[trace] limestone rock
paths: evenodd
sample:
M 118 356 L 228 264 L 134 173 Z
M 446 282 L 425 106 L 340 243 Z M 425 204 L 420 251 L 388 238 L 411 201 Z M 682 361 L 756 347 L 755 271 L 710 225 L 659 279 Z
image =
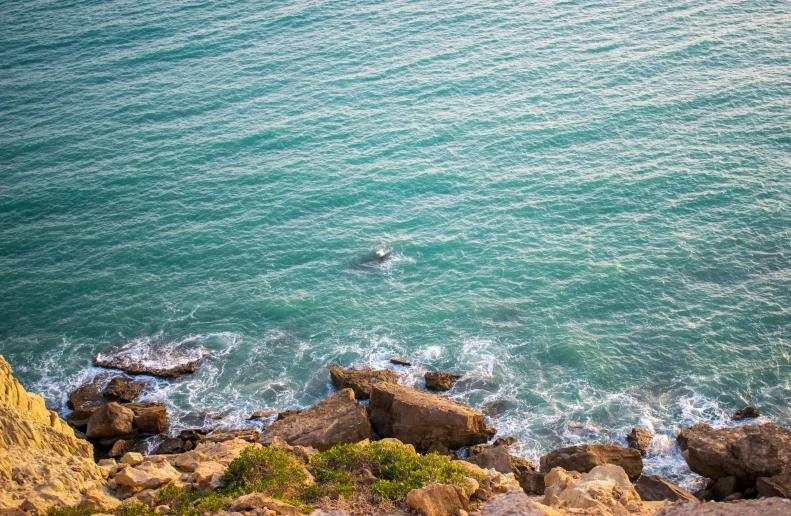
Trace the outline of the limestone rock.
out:
M 468 505 L 468 499 L 465 499 L 462 493 L 454 485 L 435 483 L 430 483 L 420 488 L 410 491 L 407 495 L 407 504 L 413 510 L 417 511 L 424 516 L 456 516 L 460 510 L 465 510 Z
M 686 451 L 687 447 L 688 439 L 692 436 L 699 433 L 706 433 L 714 430 L 714 428 L 707 424 L 703 423 L 696 423 L 690 427 L 681 431 L 676 438 L 678 444 L 682 451 Z
M 445 391 L 449 390 L 454 382 L 461 378 L 461 376 L 440 372 L 426 372 L 424 376 L 425 384 L 428 389 L 440 391 Z
M 162 441 L 156 449 L 155 453 L 159 455 L 178 454 L 184 452 L 184 441 L 177 437 L 167 437 Z
M 117 436 L 133 433 L 133 422 L 135 415 L 133 411 L 115 402 L 111 402 L 98 408 L 91 417 L 88 422 L 86 435 L 91 438 L 97 438 Z
M 715 502 L 695 504 L 687 502 L 672 505 L 656 512 L 653 516 L 770 516 L 791 516 L 791 500 L 779 498 L 763 498 L 756 500 L 741 500 L 727 503 Z
M 277 421 L 279 421 L 288 417 L 301 413 L 303 411 L 300 409 L 288 409 L 277 414 Z
M 130 403 L 124 406 L 133 411 L 134 415 L 133 424 L 140 432 L 150 434 L 156 434 L 160 433 L 165 429 L 167 420 L 167 413 L 166 408 L 163 403 L 157 402 L 145 402 L 141 403 Z
M 710 427 L 687 433 L 686 440 L 687 448 L 683 455 L 692 471 L 709 478 L 716 479 L 728 476 L 734 476 L 751 486 L 760 477 L 770 477 L 791 470 L 791 431 L 772 423 L 759 424 L 715 430 Z
M 107 356 L 99 353 L 93 362 L 94 366 L 120 370 L 132 375 L 147 375 L 165 378 L 176 378 L 188 374 L 194 373 L 197 365 L 201 358 L 188 359 L 183 361 L 169 364 L 153 364 L 148 361 L 139 361 L 123 354 L 111 355 Z
M 762 497 L 772 497 L 791 498 L 791 474 L 787 473 L 783 473 L 770 477 L 762 477 L 757 480 L 756 485 L 757 493 Z
M 641 509 L 642 501 L 632 485 L 624 469 L 614 464 L 603 464 L 592 469 L 578 478 L 561 468 L 555 468 L 546 475 L 545 480 L 546 485 L 544 503 L 553 507 L 559 507 L 573 509 L 598 509 L 606 514 L 610 512 L 620 512 L 624 509 L 629 512 L 634 512 Z
M 642 460 L 639 450 L 611 445 L 592 444 L 572 446 L 555 450 L 540 458 L 540 471 L 547 472 L 556 467 L 561 467 L 567 470 L 585 473 L 590 471 L 597 466 L 605 464 L 613 464 L 619 466 L 625 470 L 630 480 L 635 480 L 640 476 L 643 466 Z
M 330 370 L 331 381 L 337 389 L 342 389 L 351 388 L 354 392 L 355 398 L 361 400 L 369 399 L 371 394 L 371 385 L 379 382 L 394 383 L 398 383 L 400 379 L 399 375 L 393 371 L 387 369 L 381 370 L 377 370 L 369 368 L 363 369 L 346 369 L 336 366 Z
M 81 427 L 85 425 L 90 417 L 98 408 L 114 400 L 115 399 L 105 394 L 105 385 L 109 376 L 107 373 L 98 375 L 90 382 L 84 384 L 75 390 L 69 393 L 66 405 L 74 411 L 67 418 L 71 424 L 77 427 Z
M 337 444 L 346 443 L 354 443 L 371 438 L 371 426 L 368 420 L 366 408 L 354 401 L 354 392 L 350 389 L 344 389 L 335 393 L 313 406 L 289 417 L 276 421 L 264 430 L 259 441 L 264 444 L 271 443 L 277 436 L 292 445 L 310 446 L 320 451 L 324 451 Z M 382 383 L 375 385 L 390 385 Z
M 268 418 L 276 414 L 274 413 L 276 412 L 267 410 L 268 411 L 255 411 L 246 419 L 251 420 Z
M 486 442 L 497 431 L 485 425 L 483 414 L 443 396 L 399 385 L 380 383 L 372 386 L 372 392 L 369 408 L 373 427 L 382 437 L 394 437 L 405 443 L 414 445 L 420 452 L 430 448 L 436 442 L 448 448 L 456 448 Z
M 179 478 L 181 474 L 166 460 L 148 460 L 136 466 L 129 466 L 118 472 L 114 479 L 117 484 L 131 488 L 155 489 L 164 485 L 171 481 Z
M 259 433 L 256 429 L 244 428 L 246 429 L 241 429 L 225 431 L 215 431 L 207 435 L 200 438 L 201 441 L 210 442 L 224 442 L 229 440 L 238 439 L 254 443 L 259 441 Z
M 486 502 L 481 510 L 481 516 L 561 516 L 562 513 L 530 499 L 525 493 L 518 490 L 511 490 L 507 492 L 493 497 Z
M 204 491 L 213 491 L 223 486 L 220 479 L 227 469 L 227 466 L 215 461 L 207 461 L 199 463 L 191 475 L 193 485 L 196 489 Z
M 674 484 L 657 475 L 642 475 L 634 485 L 635 489 L 643 501 L 659 501 L 668 500 L 669 502 L 690 501 L 694 503 L 699 503 L 698 499 L 691 494 Z
M 632 428 L 631 432 L 626 437 L 628 447 L 639 450 L 642 456 L 645 456 L 647 451 L 654 436 L 654 433 L 646 429 L 640 428 Z
M 133 467 L 138 465 L 143 462 L 143 458 L 142 454 L 135 452 L 129 452 L 124 454 L 120 460 L 120 462 L 128 465 Z
M 132 440 L 118 439 L 112 446 L 108 453 L 108 457 L 115 458 L 121 457 L 129 451 L 134 443 Z
M 255 493 L 242 496 L 231 503 L 230 511 L 254 511 L 263 509 L 267 509 L 274 512 L 278 515 L 289 516 L 303 516 L 298 508 L 280 501 L 275 500 L 260 493 Z
M 252 444 L 248 442 L 240 440 L 232 440 L 218 443 L 206 442 L 199 443 L 195 449 L 176 456 L 172 459 L 175 466 L 181 470 L 191 472 L 195 471 L 200 463 L 209 461 L 219 463 L 226 466 L 241 454 L 243 450 L 251 446 L 261 448 L 261 444 Z
M 130 378 L 122 376 L 118 376 L 111 379 L 105 391 L 106 396 L 107 395 L 125 402 L 131 402 L 139 396 L 143 387 L 143 383 L 135 381 Z

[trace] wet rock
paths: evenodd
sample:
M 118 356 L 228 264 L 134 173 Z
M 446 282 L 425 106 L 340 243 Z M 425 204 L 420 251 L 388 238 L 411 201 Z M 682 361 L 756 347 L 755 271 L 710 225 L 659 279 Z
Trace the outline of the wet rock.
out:
M 131 402 L 139 396 L 143 388 L 143 383 L 135 381 L 130 378 L 119 376 L 111 379 L 105 391 L 106 396 L 113 397 L 125 402 Z
M 654 516 L 773 516 L 791 516 L 791 501 L 779 498 L 765 498 L 757 500 L 741 500 L 727 503 L 721 502 L 694 504 L 687 502 L 672 505 L 656 512 Z
M 545 481 L 544 483 L 545 473 L 534 471 L 523 471 L 519 477 L 519 483 L 525 493 L 536 495 L 543 495 L 545 491 Z
M 455 381 L 461 378 L 461 376 L 440 372 L 426 372 L 424 376 L 426 388 L 439 391 L 446 391 L 450 389 Z
M 88 421 L 86 435 L 90 438 L 96 438 L 109 437 L 133 433 L 133 422 L 136 414 L 130 409 L 115 402 L 111 402 L 98 408 Z
M 745 419 L 758 418 L 760 415 L 760 410 L 752 406 L 748 406 L 743 409 L 738 410 L 734 413 L 733 418 L 734 421 L 737 421 Z
M 766 423 L 714 430 L 709 428 L 688 433 L 686 440 L 687 448 L 683 455 L 691 470 L 701 475 L 715 480 L 722 477 L 735 476 L 747 485 L 753 485 L 759 478 L 777 475 L 791 468 L 791 431 L 772 423 Z
M 194 359 L 179 363 L 154 365 L 149 363 L 136 361 L 126 356 L 107 356 L 100 354 L 93 361 L 94 366 L 120 370 L 132 375 L 147 375 L 165 378 L 176 378 L 188 374 L 194 373 L 197 365 L 200 361 L 200 358 Z
M 246 419 L 248 420 L 263 419 L 268 418 L 276 414 L 275 413 L 274 411 L 256 411 L 251 414 L 252 415 Z
M 340 443 L 354 443 L 371 438 L 371 426 L 368 420 L 368 414 L 364 406 L 355 402 L 353 389 L 345 389 L 335 393 L 313 406 L 289 417 L 276 421 L 264 430 L 260 439 L 261 444 L 271 443 L 278 436 L 290 445 L 310 446 L 322 451 Z M 377 385 L 390 385 L 382 383 Z
M 639 450 L 611 445 L 596 444 L 572 446 L 555 450 L 540 458 L 540 470 L 547 473 L 554 468 L 560 467 L 570 471 L 585 473 L 600 465 L 607 464 L 614 464 L 624 469 L 630 480 L 635 480 L 640 476 L 643 466 L 642 460 Z
M 465 510 L 468 506 L 468 499 L 464 498 L 462 490 L 452 485 L 436 483 L 430 483 L 421 488 L 410 491 L 407 495 L 407 505 L 413 510 L 424 516 L 456 516 L 460 510 Z
M 166 408 L 163 403 L 157 402 L 145 402 L 143 403 L 130 403 L 124 406 L 133 411 L 134 415 L 134 425 L 140 432 L 148 434 L 158 434 L 165 430 L 167 419 L 167 413 Z
M 678 444 L 682 451 L 687 451 L 687 446 L 688 440 L 690 437 L 699 433 L 706 433 L 715 429 L 708 424 L 702 423 L 698 423 L 688 428 L 681 431 L 676 438 Z
M 155 454 L 160 455 L 165 455 L 182 453 L 184 451 L 184 442 L 182 439 L 175 437 L 167 437 L 160 443 L 155 452 Z
M 690 501 L 696 504 L 699 500 L 691 494 L 674 484 L 657 475 L 642 475 L 634 485 L 635 489 L 643 501 L 661 501 L 668 500 L 669 502 Z
M 645 456 L 647 451 L 654 436 L 654 433 L 646 429 L 640 428 L 632 428 L 631 432 L 626 437 L 629 448 L 633 448 L 639 450 L 642 456 Z
M 485 425 L 483 415 L 460 403 L 450 400 L 446 397 L 399 385 L 380 383 L 372 386 L 372 393 L 369 405 L 372 426 L 381 437 L 394 437 L 405 443 L 414 445 L 418 451 L 426 451 L 436 442 L 450 449 L 487 442 L 497 430 Z
M 362 400 L 369 399 L 371 394 L 371 385 L 382 382 L 389 383 L 398 383 L 400 379 L 399 375 L 393 371 L 389 370 L 361 369 L 357 370 L 351 369 L 343 369 L 337 366 L 330 370 L 331 381 L 337 389 L 342 389 L 351 388 L 354 392 L 355 398 Z
M 106 394 L 104 386 L 109 378 L 109 374 L 99 374 L 90 382 L 84 384 L 75 390 L 69 393 L 68 399 L 66 405 L 74 411 L 67 416 L 67 421 L 74 427 L 81 428 L 87 425 L 88 420 L 98 408 L 117 399 Z
M 791 498 L 791 474 L 787 473 L 782 473 L 771 477 L 761 477 L 756 482 L 757 493 L 762 497 L 772 497 Z M 745 495 L 748 493 L 745 490 Z
M 389 361 L 393 364 L 395 365 L 408 366 L 412 366 L 411 362 L 410 362 L 398 357 L 391 357 Z

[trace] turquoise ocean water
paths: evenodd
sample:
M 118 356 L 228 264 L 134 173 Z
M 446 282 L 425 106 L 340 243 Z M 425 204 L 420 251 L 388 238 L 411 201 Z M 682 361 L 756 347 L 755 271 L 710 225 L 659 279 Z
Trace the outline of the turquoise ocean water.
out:
M 151 381 L 145 397 L 167 402 L 173 430 L 194 424 L 241 425 L 252 410 L 308 406 L 330 393 L 330 365 L 386 367 L 392 354 L 413 360 L 404 383 L 419 386 L 426 368 L 464 374 L 449 395 L 487 413 L 500 434 L 521 438 L 519 453 L 532 459 L 564 443 L 617 442 L 632 425 L 649 426 L 659 434 L 645 468 L 694 487 L 695 483 L 672 440 L 677 429 L 698 421 L 730 426 L 730 412 L 751 402 L 771 420 L 791 425 L 791 8 L 787 1 L 502 1 L 274 2 L 7 0 L 0 2 L 0 349 L 27 388 L 40 392 L 63 414 L 66 392 L 99 372 L 89 365 L 96 353 L 116 349 L 172 361 L 185 354 L 206 355 L 196 375 L 173 381 Z M 368 260 L 378 248 L 392 251 L 382 263 Z

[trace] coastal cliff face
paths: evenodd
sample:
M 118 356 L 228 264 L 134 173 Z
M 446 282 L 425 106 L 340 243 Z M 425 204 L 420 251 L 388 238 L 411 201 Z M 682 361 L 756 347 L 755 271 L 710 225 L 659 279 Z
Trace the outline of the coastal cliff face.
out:
M 47 410 L 42 396 L 27 392 L 13 376 L 10 365 L 0 355 L 0 508 L 18 508 L 40 512 L 50 505 L 69 506 L 89 506 L 93 504 L 92 500 L 102 499 L 106 473 L 94 463 L 92 444 L 76 437 L 73 430 L 52 411 Z

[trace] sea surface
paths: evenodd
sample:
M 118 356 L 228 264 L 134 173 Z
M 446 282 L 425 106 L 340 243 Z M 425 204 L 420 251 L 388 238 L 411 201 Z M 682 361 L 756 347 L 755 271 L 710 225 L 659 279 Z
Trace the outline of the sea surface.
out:
M 172 431 L 189 426 L 263 426 L 244 419 L 254 410 L 306 407 L 331 393 L 329 366 L 394 367 L 409 385 L 421 386 L 423 371 L 440 370 L 464 375 L 448 394 L 485 412 L 501 436 L 514 435 L 524 443 L 514 451 L 533 460 L 562 444 L 619 442 L 633 425 L 657 432 L 645 471 L 665 475 L 692 490 L 700 480 L 687 469 L 673 438 L 679 429 L 699 421 L 728 427 L 732 412 L 748 403 L 760 407 L 765 419 L 791 425 L 791 4 L 787 1 L 475 1 L 301 1 L 1 0 L 0 5 L 0 349 L 24 384 L 65 416 L 66 392 L 101 372 L 90 364 L 97 353 L 122 352 L 164 362 L 203 355 L 197 374 L 176 380 L 149 379 L 144 398 L 167 403 Z M 389 365 L 393 354 L 412 360 L 412 369 Z

